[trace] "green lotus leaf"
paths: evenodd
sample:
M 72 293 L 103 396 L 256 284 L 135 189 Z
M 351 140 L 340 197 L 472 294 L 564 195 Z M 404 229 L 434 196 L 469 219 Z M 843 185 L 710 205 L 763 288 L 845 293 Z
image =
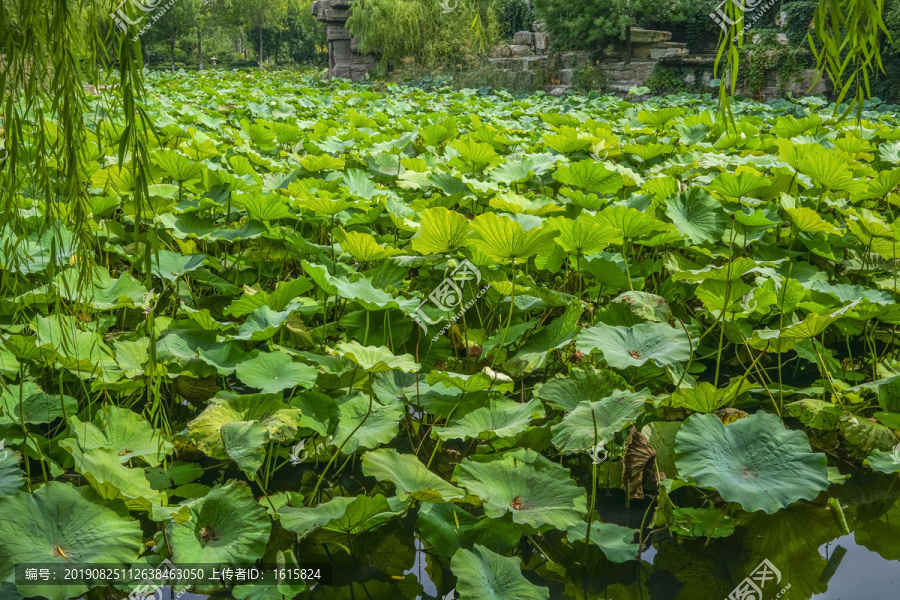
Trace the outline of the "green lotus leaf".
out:
M 717 192 L 728 197 L 738 199 L 744 196 L 751 195 L 755 190 L 766 187 L 770 185 L 769 179 L 751 173 L 743 172 L 738 174 L 728 173 L 724 173 L 718 174 L 709 186 L 709 190 Z M 716 203 L 717 209 L 722 206 Z
M 250 314 L 247 319 L 239 328 L 237 334 L 229 337 L 236 340 L 261 341 L 269 340 L 277 333 L 293 312 L 293 307 L 288 307 L 288 309 L 280 312 L 275 311 L 265 304 L 253 310 Z
M 182 276 L 198 269 L 202 267 L 207 256 L 203 254 L 182 255 L 178 253 L 162 250 L 158 254 L 158 259 L 156 252 L 152 256 L 152 267 L 154 275 L 173 283 Z
M 254 288 L 246 289 L 244 294 L 238 299 L 231 303 L 225 311 L 226 315 L 238 317 L 251 314 L 266 305 L 273 313 L 262 313 L 269 316 L 261 320 L 273 325 L 273 314 L 280 314 L 294 304 L 299 296 L 313 289 L 313 284 L 303 276 L 299 278 L 280 282 L 275 287 L 273 292 L 260 291 Z M 219 325 L 212 328 L 218 330 L 223 326 Z
M 673 150 L 673 146 L 669 145 L 653 143 L 645 143 L 641 144 L 628 144 L 623 146 L 622 150 L 635 156 L 642 162 L 646 162 L 670 152 Z
M 890 474 L 900 472 L 900 446 L 894 448 L 891 452 L 886 452 L 876 448 L 869 456 L 865 462 L 871 468 L 875 471 Z M 1 480 L 3 475 L 0 475 Z
M 838 429 L 847 442 L 850 451 L 858 455 L 860 459 L 864 458 L 872 454 L 876 449 L 886 452 L 893 452 L 893 448 L 900 444 L 900 438 L 890 429 L 880 423 L 870 421 L 864 417 L 855 415 L 845 411 L 840 415 Z
M 304 261 L 303 265 L 306 272 L 315 283 L 328 295 L 335 295 L 358 302 L 367 310 L 372 311 L 388 308 L 398 308 L 408 314 L 414 314 L 417 309 L 419 301 L 415 299 L 406 299 L 402 296 L 395 298 L 390 294 L 381 289 L 374 287 L 372 280 L 364 278 L 352 282 L 344 278 L 330 275 L 327 269 L 319 265 L 314 265 Z
M 817 337 L 841 316 L 842 310 L 831 314 L 822 315 L 814 313 L 808 314 L 801 322 L 788 326 L 781 330 L 754 330 L 753 335 L 747 342 L 751 347 L 769 352 L 783 353 L 791 350 L 799 343 L 804 340 Z
M 78 283 L 79 273 L 75 270 L 65 270 L 57 276 L 56 283 L 62 297 L 74 302 L 87 303 L 97 310 L 112 310 L 124 307 L 135 307 L 140 305 L 146 292 L 145 287 L 127 273 L 123 273 L 119 278 L 113 279 L 105 269 L 97 268 L 94 272 L 93 281 L 86 286 Z
M 822 232 L 827 233 L 838 233 L 834 226 L 821 218 L 818 213 L 810 208 L 802 207 L 785 209 L 790 216 L 793 223 L 800 231 L 814 233 Z
M 105 344 L 96 329 L 86 331 L 76 324 L 75 317 L 55 313 L 48 317 L 37 316 L 32 323 L 37 335 L 35 341 L 38 346 L 54 352 L 60 365 L 82 378 L 88 378 L 99 375 L 102 370 L 115 370 L 116 364 L 112 350 Z
M 454 140 L 450 145 L 459 152 L 459 156 L 457 160 L 451 159 L 450 165 L 465 168 L 470 167 L 477 171 L 482 171 L 487 167 L 496 165 L 501 163 L 503 159 L 497 154 L 492 145 L 485 143 L 479 142 L 472 136 L 464 136 L 464 138 Z
M 421 254 L 445 254 L 464 245 L 469 234 L 469 221 L 460 213 L 441 207 L 425 209 L 420 214 L 420 225 L 411 242 L 413 249 Z
M 680 535 L 702 538 L 723 538 L 731 536 L 735 530 L 735 521 L 732 517 L 725 515 L 719 510 L 713 509 L 691 508 L 674 507 L 672 513 L 673 522 L 670 526 L 671 531 Z
M 684 114 L 684 109 L 677 107 L 667 107 L 654 110 L 642 110 L 637 113 L 637 120 L 641 123 L 659 129 L 663 129 L 666 125 L 670 125 L 672 121 L 676 120 Z
M 335 199 L 327 197 L 316 196 L 301 199 L 298 203 L 298 206 L 326 216 L 334 216 L 354 205 L 353 200 L 342 198 Z
M 621 245 L 623 241 L 621 233 L 613 228 L 601 225 L 589 216 L 583 215 L 574 220 L 561 217 L 554 218 L 549 221 L 559 232 L 556 242 L 568 253 L 578 255 L 588 255 L 602 252 L 608 245 Z
M 270 440 L 281 443 L 293 439 L 296 435 L 302 412 L 285 404 L 280 396 L 256 394 L 250 395 L 237 395 L 226 392 L 221 392 L 211 400 L 208 407 L 196 418 L 188 423 L 188 428 L 191 438 L 200 450 L 209 456 L 221 460 L 230 459 L 223 442 L 222 429 L 226 424 L 252 421 L 258 421 L 264 425 L 268 431 Z
M 176 564 L 241 565 L 253 563 L 263 556 L 270 536 L 271 522 L 264 508 L 257 502 L 248 486 L 241 482 L 231 482 L 223 486 L 216 486 L 204 497 L 187 501 L 182 504 L 189 509 L 190 519 L 183 523 L 171 520 L 167 525 L 167 540 L 171 546 L 172 562 Z
M 24 484 L 24 473 L 19 467 L 20 456 L 17 452 L 5 447 L 5 440 L 0 440 L 0 498 L 13 495 L 21 489 Z
M 501 455 L 479 456 L 464 459 L 456 468 L 453 478 L 470 493 L 483 501 L 485 513 L 491 518 L 501 518 L 510 513 L 513 522 L 532 527 L 537 530 L 560 529 L 564 530 L 580 521 L 586 510 L 586 491 L 569 478 L 569 471 L 531 450 L 519 449 Z M 522 508 L 513 507 L 514 501 Z
M 359 169 L 350 169 L 344 173 L 343 181 L 351 195 L 368 200 L 378 194 L 378 189 L 375 183 L 369 179 L 366 172 Z
M 461 417 L 454 419 L 448 426 L 435 429 L 437 435 L 441 440 L 454 439 L 477 439 L 489 441 L 499 438 L 508 438 L 513 437 L 527 430 L 532 420 L 544 417 L 544 409 L 539 400 L 535 399 L 523 404 L 503 398 L 499 398 L 492 396 L 487 407 L 477 408 Z
M 777 416 L 763 412 L 759 412 L 726 426 L 717 416 L 710 414 L 690 416 L 684 423 L 676 436 L 676 464 L 681 477 L 691 477 L 699 486 L 714 488 L 725 501 L 738 503 L 747 512 L 762 511 L 771 514 L 802 499 L 811 500 L 829 485 L 825 454 L 812 452 L 806 434 L 800 431 L 787 431 Z
M 311 388 L 315 382 L 318 373 L 315 367 L 294 361 L 290 355 L 284 352 L 262 352 L 255 357 L 241 362 L 237 365 L 236 372 L 237 377 L 246 385 L 258 389 L 263 393 L 276 393 L 299 386 L 306 388 Z
M 613 439 L 614 435 L 634 422 L 644 411 L 646 402 L 651 397 L 647 390 L 635 393 L 616 391 L 612 395 L 595 402 L 582 401 L 556 425 L 551 428 L 553 443 L 562 453 L 566 454 L 583 451 L 598 445 L 604 445 Z
M 414 455 L 403 455 L 392 449 L 380 449 L 363 454 L 362 468 L 365 475 L 381 480 L 391 481 L 396 487 L 396 493 L 399 499 L 404 501 L 408 498 L 425 502 L 446 502 L 465 498 L 465 492 L 448 483 L 432 472 Z
M 0 425 L 20 424 L 23 416 L 25 423 L 42 424 L 51 422 L 65 414 L 73 415 L 78 412 L 78 403 L 76 399 L 66 395 L 49 394 L 41 390 L 33 382 L 25 382 L 20 385 L 11 385 L 0 387 Z
M 604 359 L 612 368 L 623 369 L 632 366 L 640 366 L 650 360 L 660 366 L 670 365 L 687 361 L 691 354 L 691 343 L 686 333 L 681 329 L 672 328 L 669 324 L 648 322 L 639 324 L 633 327 L 613 326 L 603 324 L 584 330 L 577 337 L 577 348 L 586 354 L 598 349 L 602 351 Z
M 438 385 L 455 388 L 466 393 L 472 393 L 485 390 L 493 390 L 506 393 L 513 390 L 513 380 L 504 374 L 492 371 L 489 367 L 485 367 L 482 371 L 469 375 L 447 371 L 430 371 L 426 377 L 426 383 L 431 386 Z
M 269 441 L 269 432 L 265 425 L 257 421 L 226 423 L 221 430 L 222 441 L 229 457 L 233 460 L 252 481 L 266 457 L 266 445 Z
M 437 123 L 425 126 L 419 131 L 425 146 L 433 147 L 437 147 L 453 139 L 458 135 L 458 131 L 452 121 L 442 123 Z
M 71 454 L 77 472 L 83 476 L 104 500 L 122 499 L 131 510 L 142 510 L 152 513 L 155 506 L 166 505 L 166 495 L 153 489 L 149 482 L 143 469 L 129 467 L 122 464 L 117 451 L 113 449 L 99 448 L 83 450 L 75 439 L 65 439 L 59 442 L 59 446 Z
M 200 179 L 204 168 L 201 164 L 192 162 L 187 156 L 173 150 L 160 150 L 153 155 L 152 159 L 170 178 L 177 182 L 182 183 L 194 179 Z
M 726 230 L 726 218 L 720 202 L 714 199 L 708 192 L 698 187 L 691 187 L 684 193 L 680 193 L 666 201 L 667 208 L 666 213 L 672 220 L 678 231 L 688 237 L 693 243 L 714 242 L 721 239 Z
M 471 223 L 474 235 L 470 245 L 497 262 L 516 261 L 526 259 L 536 254 L 549 252 L 553 247 L 553 238 L 559 233 L 552 227 L 545 228 L 537 227 L 527 230 L 518 222 L 506 216 L 499 216 L 494 213 L 485 213 L 475 218 Z
M 507 558 L 493 552 L 480 544 L 475 544 L 473 551 L 461 548 L 453 555 L 451 562 L 451 570 L 457 578 L 457 590 L 461 598 L 468 600 L 549 600 L 549 590 L 530 583 L 522 574 L 520 559 L 513 557 Z
M 607 208 L 596 214 L 596 220 L 600 225 L 610 227 L 621 232 L 624 238 L 637 238 L 670 230 L 672 226 L 667 224 L 633 208 L 619 205 Z
M 590 543 L 597 545 L 612 563 L 622 563 L 635 560 L 640 550 L 638 544 L 634 542 L 636 530 L 609 523 L 600 523 L 594 520 L 590 527 Z M 569 542 L 586 541 L 587 537 L 588 526 L 587 522 L 582 521 L 567 529 L 567 538 Z
M 349 253 L 358 261 L 365 262 L 382 261 L 401 252 L 394 248 L 386 248 L 377 242 L 377 241 L 372 235 L 365 233 L 352 231 L 348 232 L 339 229 L 334 231 L 335 239 L 340 243 L 343 250 Z
M 820 145 L 816 144 L 809 147 L 800 160 L 797 169 L 810 176 L 814 184 L 818 187 L 837 191 L 850 189 L 855 184 L 855 179 L 847 163 L 846 156 L 840 152 L 827 149 Z
M 786 406 L 788 413 L 792 416 L 797 418 L 806 426 L 827 431 L 835 430 L 838 426 L 841 416 L 844 411 L 842 407 L 831 402 L 815 399 L 807 398 L 790 403 Z
M 621 294 L 612 300 L 613 303 L 622 302 L 626 303 L 631 311 L 637 316 L 649 321 L 667 323 L 673 321 L 672 313 L 668 303 L 665 299 L 659 296 L 645 292 L 635 291 L 629 291 Z
M 522 536 L 522 529 L 519 525 L 503 520 L 477 518 L 456 504 L 435 504 L 425 503 L 419 508 L 417 524 L 419 532 L 424 540 L 429 544 L 441 555 L 449 558 L 461 547 L 470 547 L 474 544 L 480 544 L 495 552 L 502 553 L 512 550 L 519 542 Z
M 359 495 L 348 504 L 343 514 L 323 525 L 322 531 L 336 533 L 332 539 L 346 540 L 350 536 L 354 536 L 378 528 L 404 512 L 409 505 L 405 502 L 401 502 L 396 497 L 388 499 L 379 494 L 373 496 Z
M 379 373 L 394 370 L 410 373 L 419 372 L 420 366 L 411 355 L 405 354 L 398 356 L 394 355 L 386 347 L 364 346 L 356 342 L 343 342 L 337 345 L 336 351 L 341 355 L 349 359 L 371 374 Z
M 89 501 L 72 485 L 52 481 L 32 494 L 22 493 L 0 499 L 0 514 L 17 517 L 0 519 L 0 581 L 12 575 L 14 566 L 19 563 L 54 564 L 63 566 L 74 563 L 120 565 L 124 568 L 136 561 L 142 546 L 142 535 L 140 523 L 100 503 Z M 28 583 L 18 586 L 19 592 L 27 597 L 37 596 L 53 600 L 62 600 L 80 596 L 90 588 L 87 584 L 74 583 L 46 586 Z
M 703 381 L 693 388 L 680 388 L 673 393 L 667 405 L 673 408 L 682 408 L 701 413 L 711 413 L 725 406 L 734 404 L 735 400 L 743 394 L 758 387 L 742 378 L 733 378 L 726 388 L 717 388 Z
M 124 464 L 136 458 L 140 458 L 150 466 L 158 466 L 173 449 L 172 443 L 163 437 L 162 432 L 153 428 L 142 416 L 131 410 L 110 405 L 106 405 L 96 413 L 92 422 L 81 422 L 76 415 L 69 418 L 70 430 L 77 440 L 80 447 L 85 451 L 100 448 L 114 450 L 119 457 L 119 461 Z
M 543 138 L 547 146 L 562 154 L 571 154 L 577 152 L 582 152 L 591 149 L 592 144 L 590 140 L 583 139 L 579 139 L 577 130 L 571 127 L 560 127 L 559 133 L 545 135 Z
M 281 524 L 287 529 L 296 533 L 301 539 L 313 531 L 344 515 L 347 511 L 347 507 L 356 499 L 352 497 L 339 496 L 314 507 L 284 507 L 277 509 Z
M 344 167 L 344 160 L 342 159 L 333 157 L 327 154 L 309 155 L 300 160 L 300 165 L 310 173 L 316 173 L 324 171 L 341 171 Z
M 331 445 L 337 448 L 343 447 L 343 452 L 351 453 L 360 448 L 373 448 L 391 441 L 397 434 L 399 427 L 399 423 L 405 414 L 404 405 L 397 403 L 386 405 L 371 401 L 371 413 L 369 413 L 370 400 L 365 394 L 356 394 L 339 405 L 340 420 L 331 440 Z
M 235 204 L 243 208 L 249 218 L 254 221 L 265 223 L 285 219 L 291 219 L 295 216 L 283 200 L 281 196 L 277 194 L 264 194 L 259 191 L 254 191 L 238 196 L 235 200 Z
M 526 181 L 535 174 L 534 170 L 535 164 L 529 157 L 524 157 L 518 160 L 508 160 L 490 171 L 489 176 L 489 180 L 501 183 L 509 184 Z
M 616 372 L 608 369 L 599 371 L 592 369 L 571 371 L 568 376 L 551 380 L 536 388 L 537 396 L 550 404 L 571 412 L 581 402 L 596 402 L 607 397 L 614 391 L 628 388 L 627 382 Z
M 553 178 L 566 185 L 579 188 L 589 193 L 604 194 L 614 194 L 624 186 L 622 175 L 615 171 L 607 169 L 603 164 L 592 160 L 585 160 L 568 165 L 561 165 L 554 174 Z

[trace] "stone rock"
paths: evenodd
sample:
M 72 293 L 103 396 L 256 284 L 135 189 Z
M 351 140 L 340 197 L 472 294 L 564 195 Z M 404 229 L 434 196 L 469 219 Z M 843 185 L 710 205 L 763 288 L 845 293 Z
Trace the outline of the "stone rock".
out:
M 512 56 L 519 57 L 527 56 L 532 53 L 532 49 L 530 45 L 518 45 L 514 44 L 508 46 L 510 50 Z
M 535 21 L 532 26 L 532 30 L 537 33 L 544 33 L 546 29 L 546 25 L 544 21 Z
M 359 40 L 352 37 L 345 25 L 350 16 L 350 10 L 354 0 L 317 0 L 311 4 L 311 11 L 316 19 L 325 23 L 326 36 L 328 41 L 329 59 L 329 77 L 336 77 L 356 80 L 366 78 L 370 69 L 376 64 L 376 57 L 363 55 L 359 51 Z
M 513 44 L 518 45 L 533 45 L 534 41 L 534 36 L 531 32 L 525 31 L 521 31 L 514 34 Z
M 668 57 L 684 55 L 688 54 L 687 45 L 682 43 L 665 42 L 667 43 L 661 43 L 651 48 L 650 53 L 650 58 L 656 60 Z
M 495 57 L 500 58 L 507 58 L 512 56 L 512 52 L 509 45 L 501 45 L 496 47 L 494 53 Z
M 559 73 L 559 81 L 561 85 L 571 85 L 574 73 L 574 69 L 562 69 Z
M 640 28 L 631 28 L 631 40 L 632 44 L 648 44 L 666 42 L 670 41 L 672 36 L 672 32 L 664 31 L 648 30 Z
M 571 90 L 571 86 L 566 86 L 560 85 L 558 86 L 554 86 L 548 89 L 546 93 L 550 96 L 554 96 L 558 97 L 564 95 Z
M 545 33 L 539 32 L 534 34 L 534 44 L 535 50 L 539 53 L 545 53 L 549 48 L 549 36 Z

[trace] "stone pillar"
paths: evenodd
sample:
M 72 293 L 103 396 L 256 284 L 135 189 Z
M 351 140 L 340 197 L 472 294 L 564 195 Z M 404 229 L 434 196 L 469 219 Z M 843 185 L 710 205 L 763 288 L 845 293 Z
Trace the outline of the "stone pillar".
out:
M 358 50 L 358 40 L 352 37 L 345 25 L 350 16 L 350 10 L 353 0 L 318 0 L 312 3 L 312 12 L 316 19 L 325 23 L 328 43 L 329 61 L 329 77 L 338 77 L 353 80 L 363 79 L 376 62 L 375 57 L 360 54 Z

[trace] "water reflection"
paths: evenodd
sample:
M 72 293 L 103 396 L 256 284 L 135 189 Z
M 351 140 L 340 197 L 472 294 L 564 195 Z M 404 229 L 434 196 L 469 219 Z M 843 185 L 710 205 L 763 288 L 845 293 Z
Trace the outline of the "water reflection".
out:
M 616 565 L 607 560 L 597 547 L 569 544 L 558 531 L 535 536 L 535 545 L 524 540 L 517 543 L 525 574 L 531 582 L 548 588 L 551 600 L 722 600 L 731 597 L 764 564 L 761 580 L 762 597 L 746 596 L 755 600 L 848 600 L 875 598 L 900 598 L 900 504 L 894 478 L 872 473 L 858 473 L 830 493 L 840 501 L 850 534 L 843 533 L 841 518 L 822 500 L 798 503 L 773 515 L 735 511 L 736 531 L 730 537 L 710 540 L 670 536 L 668 531 L 656 531 L 640 559 Z M 309 590 L 300 597 L 315 600 L 444 600 L 457 584 L 450 568 L 450 560 L 422 541 L 417 513 L 414 509 L 403 518 L 369 531 L 313 534 L 298 546 L 297 557 L 305 561 L 331 561 L 334 565 L 334 584 Z M 627 510 L 620 492 L 598 494 L 598 506 L 605 521 L 634 527 L 647 508 L 647 502 L 634 502 Z M 290 600 L 270 592 L 259 596 L 259 600 Z M 83 600 L 105 600 L 109 596 L 92 592 Z M 202 600 L 207 596 L 183 595 L 180 600 Z M 232 597 L 225 592 L 213 598 Z M 159 600 L 172 600 L 170 593 Z

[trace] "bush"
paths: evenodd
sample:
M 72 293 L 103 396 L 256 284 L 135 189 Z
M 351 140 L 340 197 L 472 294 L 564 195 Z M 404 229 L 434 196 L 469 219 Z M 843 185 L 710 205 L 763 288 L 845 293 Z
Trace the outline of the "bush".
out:
M 625 40 L 627 28 L 653 23 L 658 18 L 660 11 L 660 0 L 535 0 L 536 15 L 545 21 L 548 32 L 555 46 L 562 49 L 597 51 L 604 45 L 614 40 Z M 670 0 L 666 6 L 665 16 L 668 23 L 682 22 L 698 0 Z
M 671 94 L 689 91 L 689 86 L 684 82 L 683 73 L 673 67 L 657 64 L 649 78 L 645 81 L 644 86 L 648 88 L 652 94 L 661 96 Z
M 605 74 L 595 66 L 587 65 L 574 69 L 571 84 L 573 89 L 580 92 L 599 91 L 604 91 L 608 83 Z
M 806 44 L 807 35 L 817 4 L 816 0 L 800 0 L 785 4 L 783 8 L 786 17 L 785 19 L 784 30 L 790 43 L 795 46 Z
M 530 31 L 536 17 L 528 0 L 498 0 L 496 6 L 496 12 L 499 25 L 499 34 L 502 39 L 511 39 L 517 31 Z
M 377 53 L 381 58 L 383 64 L 390 67 L 399 65 L 404 58 L 412 57 L 421 65 L 433 65 L 456 60 L 465 55 L 479 52 L 492 47 L 497 38 L 496 14 L 491 8 L 492 0 L 458 0 L 458 8 L 449 12 L 443 12 L 441 3 L 435 0 L 368 0 L 362 4 L 354 5 L 353 13 L 347 24 L 348 29 L 360 40 L 360 51 Z M 477 27 L 473 27 L 473 12 L 478 14 Z
M 483 93 L 502 90 L 514 94 L 529 94 L 543 90 L 551 84 L 552 67 L 538 68 L 527 71 L 503 69 L 497 67 L 487 61 L 475 60 L 452 64 L 447 64 L 434 67 L 410 66 L 393 72 L 393 78 L 406 84 L 425 89 L 434 89 L 446 87 L 454 89 L 476 89 Z

